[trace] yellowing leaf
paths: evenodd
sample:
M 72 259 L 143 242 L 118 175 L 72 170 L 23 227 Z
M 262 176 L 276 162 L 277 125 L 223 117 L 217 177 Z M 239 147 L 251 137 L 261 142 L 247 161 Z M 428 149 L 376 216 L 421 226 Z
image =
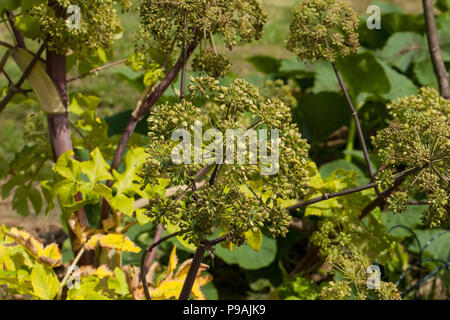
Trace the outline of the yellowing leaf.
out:
M 310 205 L 306 208 L 305 212 L 305 216 L 322 216 L 330 212 L 332 208 L 339 208 L 340 206 L 339 202 L 334 198 L 327 200 Z M 309 198 L 314 198 L 322 195 L 321 193 L 317 193 L 313 195 Z
M 114 274 L 111 270 L 110 271 L 106 265 L 102 265 L 96 269 L 92 274 L 92 275 L 96 276 L 101 279 L 105 278 L 106 277 L 113 277 L 114 275 Z
M 44 268 L 41 264 L 36 264 L 31 273 L 31 282 L 33 289 L 33 294 L 39 298 L 45 300 L 50 300 L 54 299 L 58 292 L 60 284 L 56 276 L 52 270 Z
M 138 253 L 142 250 L 137 246 L 126 236 L 122 234 L 116 233 L 110 233 L 106 235 L 102 234 L 96 234 L 91 237 L 86 244 L 86 248 L 91 250 L 92 249 L 99 245 L 105 248 L 111 249 L 115 249 L 119 251 Z
M 320 189 L 324 187 L 324 182 L 321 176 L 316 164 L 314 162 L 310 161 L 306 167 L 307 170 L 309 175 L 309 179 L 308 182 L 312 188 L 316 189 Z
M 178 263 L 178 259 L 176 255 L 176 246 L 174 246 L 171 253 L 167 269 L 167 278 L 169 278 L 172 276 L 173 272 L 176 268 Z
M 257 232 L 253 232 L 251 229 L 246 232 L 245 231 L 245 235 L 248 245 L 257 252 L 258 252 L 262 244 L 262 233 L 260 229 L 257 230 Z
M 75 235 L 77 239 L 77 241 L 73 242 L 74 248 L 76 250 L 80 248 L 83 243 L 85 243 L 89 235 L 90 231 L 88 227 L 81 225 L 75 213 L 72 213 L 67 222 L 68 225 L 71 229 Z
M 176 256 L 176 246 L 172 250 L 168 266 L 165 271 L 165 276 L 157 288 L 149 288 L 150 296 L 155 300 L 178 298 L 182 288 L 189 269 L 192 262 L 192 259 L 184 261 L 179 268 L 175 276 L 173 276 L 173 272 L 176 267 L 178 259 Z M 203 286 L 212 280 L 212 276 L 208 275 L 204 277 L 201 276 L 201 273 L 209 268 L 209 266 L 205 264 L 201 264 L 198 271 L 192 290 L 192 294 L 196 300 L 205 300 L 205 297 L 201 291 L 201 287 Z
M 183 281 L 179 280 L 170 280 L 162 282 L 157 288 L 156 288 L 152 290 L 149 290 L 151 295 L 152 300 L 163 300 L 173 298 L 178 298 L 179 295 L 181 291 L 183 285 Z
M 59 266 L 62 262 L 62 255 L 58 247 L 55 243 L 50 244 L 45 247 L 40 241 L 27 232 L 18 229 L 14 227 L 6 234 L 20 244 L 33 256 L 40 261 L 49 266 L 54 267 Z

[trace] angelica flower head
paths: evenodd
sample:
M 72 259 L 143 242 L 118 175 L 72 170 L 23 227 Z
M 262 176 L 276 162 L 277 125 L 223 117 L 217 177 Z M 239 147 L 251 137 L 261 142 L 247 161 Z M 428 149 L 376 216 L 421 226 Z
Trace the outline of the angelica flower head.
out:
M 333 61 L 337 58 L 357 53 L 359 46 L 359 42 L 357 30 L 359 26 L 359 20 L 358 15 L 345 0 L 304 0 L 294 9 L 294 17 L 290 29 L 290 33 L 287 43 L 287 49 L 297 55 L 299 59 L 313 61 L 320 60 Z

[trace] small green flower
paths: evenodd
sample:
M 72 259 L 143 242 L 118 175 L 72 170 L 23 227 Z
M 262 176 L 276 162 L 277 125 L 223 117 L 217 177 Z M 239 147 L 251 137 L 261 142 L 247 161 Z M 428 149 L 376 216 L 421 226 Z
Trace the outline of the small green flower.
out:
M 389 208 L 390 209 L 392 210 L 394 214 L 400 213 L 406 210 L 408 202 L 407 193 L 405 192 L 394 192 L 387 200 Z
M 417 168 L 419 172 L 408 177 L 403 185 L 408 187 L 408 193 L 412 196 L 425 194 L 431 205 L 423 214 L 423 221 L 430 226 L 436 227 L 448 221 L 449 209 L 448 201 L 450 190 L 449 181 L 450 159 L 449 151 L 450 145 L 450 101 L 443 99 L 435 89 L 425 87 L 420 89 L 417 96 L 404 97 L 391 102 L 388 106 L 392 118 L 389 123 L 389 127 L 381 131 L 372 139 L 381 160 L 387 170 L 399 170 L 399 168 Z M 404 208 L 395 201 L 394 208 L 399 209 Z
M 91 0 L 87 1 L 81 0 L 55 0 L 60 7 L 53 5 L 49 5 L 47 0 L 41 4 L 32 7 L 28 13 L 37 20 L 40 25 L 39 39 L 47 41 L 48 48 L 53 51 L 62 54 L 66 54 L 70 51 L 74 51 L 80 58 L 88 55 L 100 48 L 108 49 L 112 46 L 115 35 L 119 34 L 122 30 L 115 8 L 117 2 L 121 2 L 125 11 L 131 6 L 129 0 Z M 72 5 L 77 5 L 80 9 L 80 28 L 70 28 L 65 21 L 69 17 L 65 14 L 60 16 L 59 11 Z
M 345 0 L 304 0 L 294 9 L 294 17 L 290 29 L 290 33 L 287 43 L 287 49 L 297 55 L 299 59 L 313 61 L 320 60 L 333 61 L 337 58 L 346 56 L 350 54 L 355 54 L 359 48 L 359 42 L 357 30 L 359 26 L 359 20 L 358 15 Z
M 216 78 L 224 77 L 231 66 L 231 62 L 222 54 L 216 54 L 212 49 L 206 49 L 195 56 L 192 62 L 192 67 L 194 71 L 203 71 L 209 76 Z

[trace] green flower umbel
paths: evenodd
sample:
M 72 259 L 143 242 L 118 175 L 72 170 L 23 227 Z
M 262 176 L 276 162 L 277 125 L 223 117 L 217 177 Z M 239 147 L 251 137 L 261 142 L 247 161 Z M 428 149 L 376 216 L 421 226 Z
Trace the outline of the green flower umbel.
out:
M 287 49 L 295 54 L 302 60 L 308 60 L 313 61 L 320 60 L 333 61 L 339 56 L 345 56 L 356 53 L 359 47 L 359 43 L 357 30 L 359 26 L 359 20 L 357 12 L 353 10 L 349 4 L 343 0 L 304 0 L 295 8 L 293 21 L 290 28 L 290 33 L 287 43 Z
M 427 201 L 431 206 L 423 213 L 423 219 L 426 224 L 435 227 L 445 223 L 448 219 L 449 211 L 449 200 L 450 140 L 450 102 L 439 96 L 438 92 L 431 88 L 423 88 L 419 90 L 418 96 L 410 96 L 395 100 L 388 107 L 392 118 L 389 127 L 379 132 L 373 142 L 378 151 L 379 156 L 387 171 L 402 168 L 414 168 L 418 169 L 417 173 L 409 177 L 402 186 L 409 195 L 420 196 L 426 195 Z M 394 207 L 395 211 L 399 212 L 405 209 L 406 194 L 400 193 L 390 198 L 390 205 Z M 403 200 L 399 202 L 399 194 Z M 384 181 L 389 176 L 385 174 Z

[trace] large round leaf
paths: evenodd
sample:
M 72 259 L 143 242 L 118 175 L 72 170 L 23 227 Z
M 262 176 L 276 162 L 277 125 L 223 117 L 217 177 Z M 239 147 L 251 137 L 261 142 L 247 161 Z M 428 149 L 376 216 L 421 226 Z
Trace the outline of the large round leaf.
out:
M 271 264 L 275 258 L 277 249 L 276 244 L 276 240 L 263 235 L 262 245 L 259 250 L 259 252 L 257 252 L 247 245 L 242 245 L 241 247 L 233 246 L 232 250 L 227 249 L 220 245 L 216 246 L 216 255 L 229 264 L 238 264 L 241 268 L 249 270 L 254 270 L 262 268 L 267 266 Z

